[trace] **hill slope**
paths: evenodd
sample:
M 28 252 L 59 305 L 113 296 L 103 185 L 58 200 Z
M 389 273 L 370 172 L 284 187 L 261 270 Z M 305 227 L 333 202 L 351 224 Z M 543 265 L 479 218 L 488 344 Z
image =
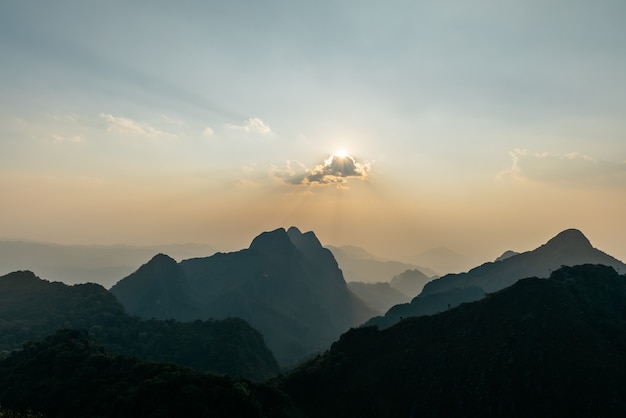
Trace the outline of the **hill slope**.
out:
M 123 307 L 113 295 L 97 284 L 87 284 L 68 286 L 59 282 L 50 282 L 40 279 L 31 272 L 21 271 L 0 277 L 0 352 L 15 350 L 27 341 L 41 339 L 61 328 L 86 329 L 99 342 L 114 352 L 157 361 L 169 361 L 201 370 L 208 370 L 258 380 L 263 380 L 278 373 L 278 366 L 274 357 L 265 344 L 261 335 L 242 319 L 231 319 L 220 321 L 198 321 L 187 323 L 171 321 L 143 321 L 126 314 Z
M 382 332 L 370 327 L 350 330 L 323 355 L 276 381 L 277 386 L 289 394 L 309 417 L 508 416 L 623 416 L 626 412 L 626 276 L 620 276 L 610 267 L 594 265 L 559 268 L 548 280 L 533 278 L 523 280 L 478 302 L 464 305 L 437 315 L 406 319 Z

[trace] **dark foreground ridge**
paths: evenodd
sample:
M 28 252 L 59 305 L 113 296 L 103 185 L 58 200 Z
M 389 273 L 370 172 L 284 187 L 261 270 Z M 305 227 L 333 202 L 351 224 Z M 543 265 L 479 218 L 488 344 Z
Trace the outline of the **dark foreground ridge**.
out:
M 373 327 L 354 329 L 344 334 L 328 352 L 276 381 L 277 386 L 287 392 L 307 417 L 345 417 L 554 416 L 624 416 L 626 412 L 626 278 L 609 267 L 598 265 L 584 265 L 575 267 L 564 267 L 554 272 L 548 280 L 535 278 L 525 279 L 478 302 L 465 304 L 437 315 L 406 319 L 382 332 Z
M 141 361 L 133 358 L 112 355 L 82 331 L 62 330 L 40 342 L 27 344 L 23 350 L 15 351 L 0 363 L 0 405 L 4 408 L 15 411 L 33 411 L 42 413 L 47 417 L 285 417 L 287 399 L 276 390 L 244 380 L 236 380 L 223 376 L 199 372 L 172 364 Z

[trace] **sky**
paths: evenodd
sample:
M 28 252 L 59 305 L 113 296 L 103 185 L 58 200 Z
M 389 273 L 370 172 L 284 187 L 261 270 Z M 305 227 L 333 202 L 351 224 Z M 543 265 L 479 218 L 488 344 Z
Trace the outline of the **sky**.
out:
M 526 251 L 535 248 L 566 228 L 580 228 L 597 248 L 626 261 L 626 54 L 626 4 L 623 0 L 429 1 L 163 1 L 6 1 L 0 2 L 0 237 L 72 244 L 121 244 L 206 243 L 227 252 L 244 248 L 261 232 L 294 225 L 304 231 L 313 230 L 324 244 L 360 246 L 386 258 L 408 257 L 433 247 L 446 246 L 478 263 L 494 259 L 506 250 Z

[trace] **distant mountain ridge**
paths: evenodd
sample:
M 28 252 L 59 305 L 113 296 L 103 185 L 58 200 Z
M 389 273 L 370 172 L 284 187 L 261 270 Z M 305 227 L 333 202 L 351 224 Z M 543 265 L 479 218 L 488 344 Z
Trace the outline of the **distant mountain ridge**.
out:
M 421 292 L 426 283 L 432 280 L 432 277 L 429 277 L 419 270 L 414 269 L 412 270 L 407 270 L 395 276 L 391 279 L 390 284 L 393 288 L 398 290 L 410 297 L 415 297 Z
M 378 313 L 383 314 L 390 308 L 395 305 L 408 302 L 410 299 L 407 295 L 394 288 L 387 282 L 372 283 L 352 282 L 348 282 L 347 285 L 350 290 L 370 307 Z
M 593 247 L 585 235 L 577 229 L 569 229 L 561 232 L 544 244 L 534 250 L 510 256 L 499 261 L 486 263 L 465 273 L 447 275 L 432 281 L 425 285 L 422 294 L 426 295 L 463 287 L 476 286 L 481 288 L 488 293 L 502 289 L 511 285 L 521 278 L 534 276 L 543 278 L 549 277 L 550 273 L 564 265 L 571 266 L 582 264 L 600 264 L 610 266 L 620 272 L 626 272 L 626 264 Z
M 361 323 L 376 313 L 350 291 L 332 253 L 323 247 L 313 232 L 304 233 L 292 226 L 288 231 L 282 228 L 260 234 L 252 240 L 249 248 L 230 253 L 218 253 L 209 257 L 189 259 L 178 263 L 179 267 L 164 275 L 158 273 L 164 271 L 153 267 L 159 260 L 152 260 L 134 273 L 118 282 L 111 290 L 131 313 L 143 317 L 190 319 L 187 314 L 197 318 L 213 318 L 240 317 L 247 321 L 264 335 L 266 343 L 283 365 L 292 364 L 313 353 L 325 350 L 342 332 Z M 168 312 L 162 310 L 163 299 L 170 303 Z M 180 297 L 172 298 L 171 291 L 176 291 Z M 175 285 L 169 291 L 164 282 Z M 186 303 L 176 302 L 184 296 Z
M 392 307 L 382 316 L 372 318 L 364 324 L 386 328 L 406 317 L 436 314 L 465 303 L 482 299 L 486 294 L 508 287 L 524 277 L 548 277 L 550 273 L 564 265 L 599 264 L 610 266 L 618 271 L 626 271 L 626 266 L 618 260 L 594 248 L 586 237 L 577 229 L 569 229 L 560 233 L 539 248 L 524 253 L 506 252 L 494 262 L 486 263 L 465 273 L 450 274 L 426 283 L 421 293 L 409 303 L 401 304 Z
M 166 253 L 176 259 L 182 259 L 213 254 L 216 250 L 207 244 L 177 244 L 142 246 L 120 245 L 72 245 L 14 240 L 0 240 L 0 275 L 22 270 L 35 271 L 41 276 L 54 281 L 61 281 L 67 284 L 73 284 L 90 282 L 100 284 L 108 289 L 121 277 L 128 275 L 138 268 L 143 262 L 158 253 Z
M 330 245 L 326 247 L 331 250 L 339 265 L 347 282 L 360 282 L 367 283 L 388 282 L 395 276 L 407 270 L 412 270 L 416 269 L 430 277 L 438 276 L 438 274 L 430 268 L 393 260 L 388 260 L 374 255 L 359 247 L 353 246 L 332 246 Z

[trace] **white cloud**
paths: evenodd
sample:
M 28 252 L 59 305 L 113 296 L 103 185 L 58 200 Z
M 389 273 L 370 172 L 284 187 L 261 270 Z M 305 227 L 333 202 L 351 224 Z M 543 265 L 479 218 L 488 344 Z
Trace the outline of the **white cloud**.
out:
M 111 132 L 117 132 L 122 134 L 154 137 L 161 136 L 165 136 L 174 137 L 175 135 L 158 129 L 145 123 L 138 122 L 131 119 L 102 113 L 101 112 L 100 117 L 105 120 L 108 124 L 107 130 Z
M 573 152 L 563 154 L 545 153 L 534 153 L 524 149 L 516 149 L 511 152 L 512 164 L 510 169 L 503 173 L 517 179 L 523 179 L 540 182 L 547 182 L 576 185 L 594 184 L 599 185 L 626 184 L 626 161 L 614 162 L 596 159 L 584 154 Z
M 272 176 L 288 184 L 309 186 L 314 185 L 322 186 L 334 184 L 338 187 L 344 187 L 350 177 L 352 178 L 364 180 L 368 177 L 370 169 L 370 162 L 358 163 L 355 158 L 349 155 L 342 156 L 332 155 L 310 170 L 300 163 L 292 161 L 287 161 L 287 167 L 282 169 L 274 168 L 271 173 Z
M 209 127 L 207 127 L 203 129 L 202 134 L 203 136 L 208 137 L 212 136 L 214 133 L 213 129 Z
M 59 143 L 65 143 L 69 142 L 73 143 L 77 143 L 82 141 L 82 137 L 78 135 L 70 136 L 64 136 L 56 134 L 51 134 L 50 137 L 52 142 Z
M 183 121 L 182 120 L 170 117 L 164 114 L 161 114 L 161 119 L 165 122 L 172 125 L 181 126 L 183 125 Z
M 270 127 L 263 121 L 259 118 L 253 117 L 244 121 L 244 125 L 228 124 L 225 126 L 229 129 L 241 131 L 249 133 L 254 133 L 267 134 L 271 133 Z

